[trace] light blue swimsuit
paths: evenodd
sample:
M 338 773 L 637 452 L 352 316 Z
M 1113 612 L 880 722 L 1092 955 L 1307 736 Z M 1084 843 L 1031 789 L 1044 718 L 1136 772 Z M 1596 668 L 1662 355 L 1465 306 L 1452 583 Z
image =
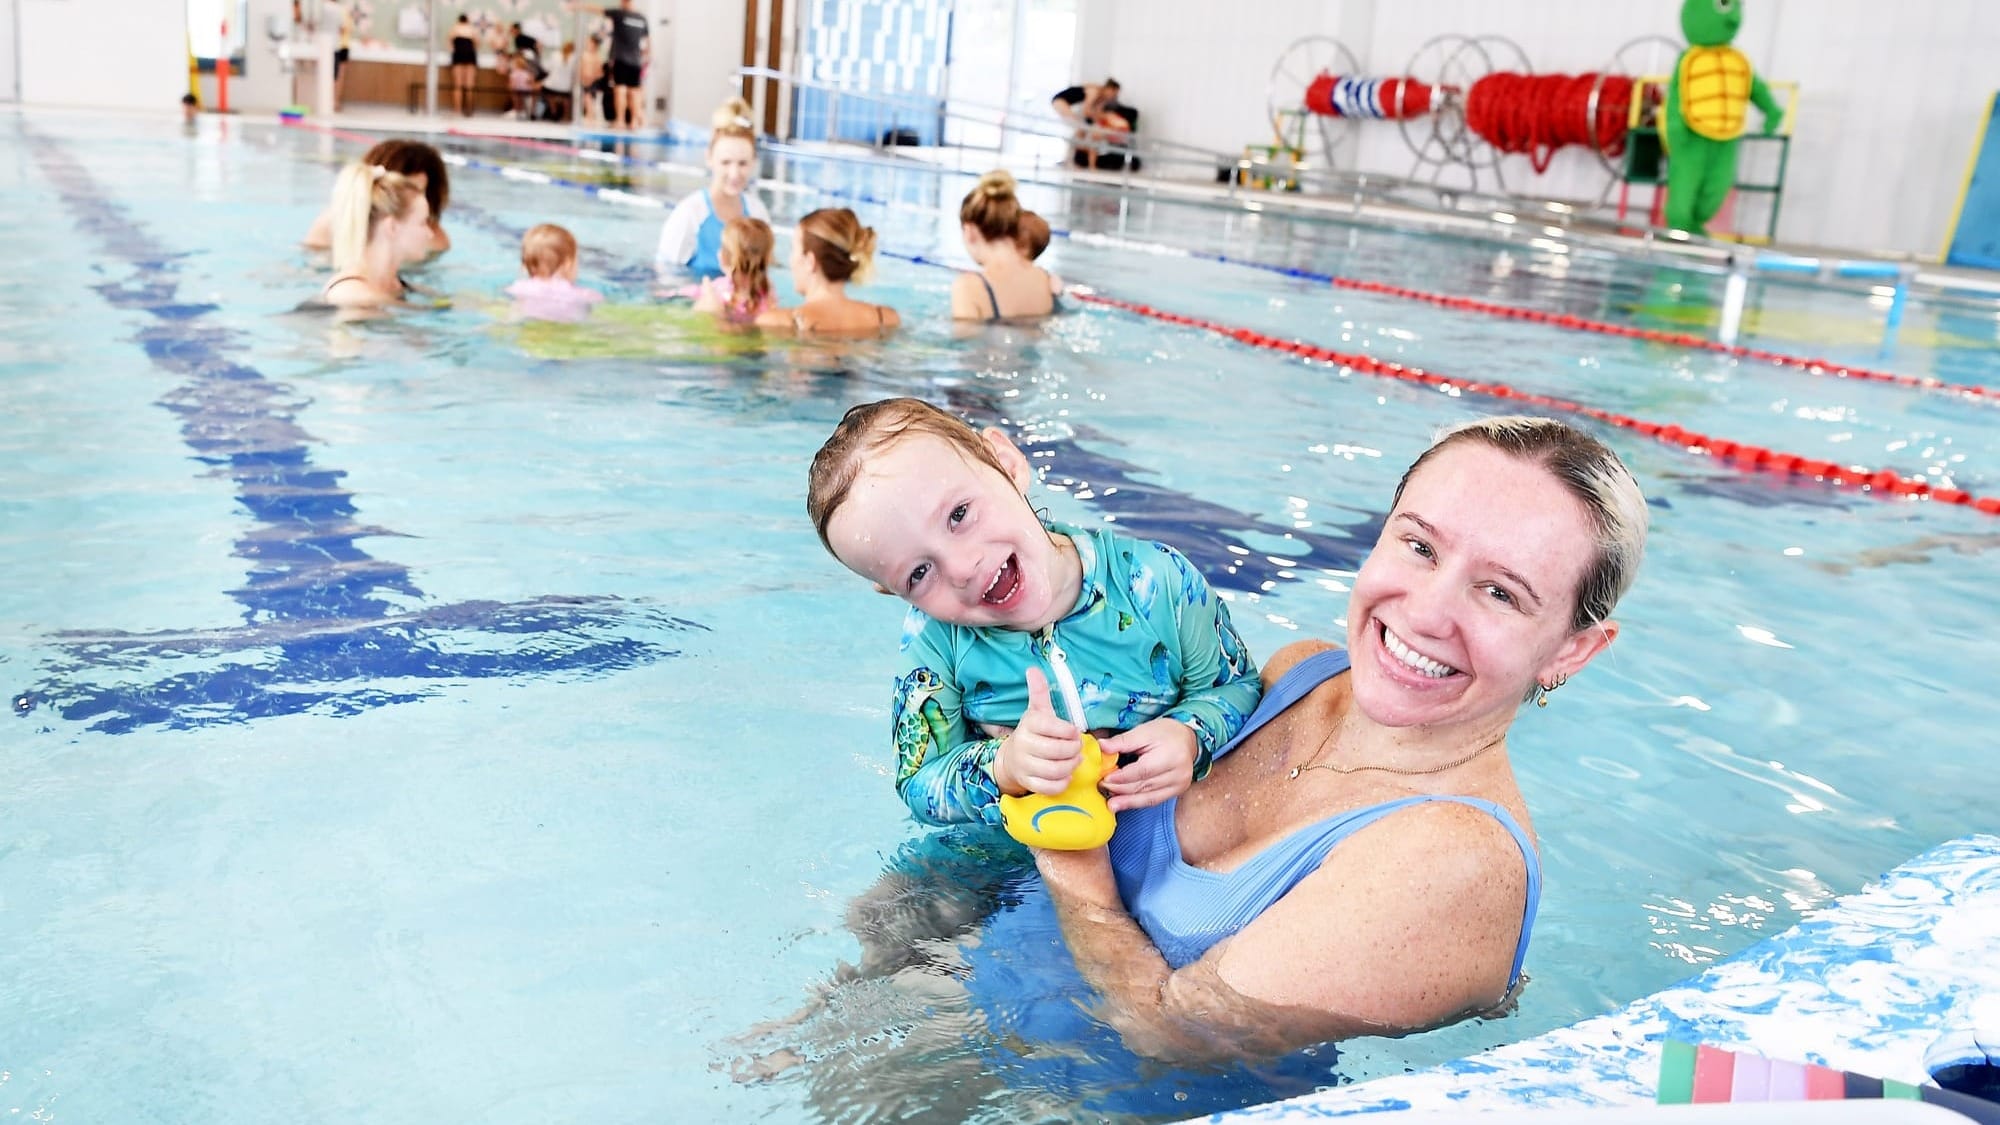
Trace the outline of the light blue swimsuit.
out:
M 1198 747 L 1195 777 L 1205 776 L 1211 756 L 1235 735 L 1257 703 L 1261 689 L 1256 665 L 1231 624 L 1225 604 L 1181 553 L 1161 543 L 1130 539 L 1107 530 L 1086 530 L 1045 522 L 1050 533 L 1067 535 L 1077 547 L 1083 571 L 1082 589 L 1071 612 L 1042 633 L 946 625 L 913 608 L 906 617 L 892 711 L 892 732 L 898 756 L 897 789 L 917 819 L 928 824 L 1000 823 L 997 789 L 989 770 L 1001 740 L 982 736 L 978 723 L 1014 727 L 1027 709 L 1025 670 L 1032 665 L 1049 672 L 1049 641 L 1052 634 L 1076 677 L 1089 729 L 1123 731 L 1163 715 L 1183 721 L 1195 731 Z
M 1524 916 L 1508 986 L 1518 982 L 1539 900 L 1541 873 L 1537 854 L 1525 831 L 1504 807 L 1483 799 L 1443 795 L 1417 795 L 1343 812 L 1293 832 L 1233 871 L 1219 874 L 1183 862 L 1175 819 L 1178 800 L 1121 813 L 1109 849 L 1121 895 L 1128 909 L 1174 969 L 1196 961 L 1218 942 L 1242 929 L 1321 865 L 1333 847 L 1361 829 L 1403 808 L 1435 801 L 1458 803 L 1486 811 L 1510 831 L 1523 853 L 1527 876 Z M 1350 668 L 1346 650 L 1328 650 L 1304 659 L 1276 682 L 1240 732 L 1215 755 L 1221 757 L 1309 692 Z

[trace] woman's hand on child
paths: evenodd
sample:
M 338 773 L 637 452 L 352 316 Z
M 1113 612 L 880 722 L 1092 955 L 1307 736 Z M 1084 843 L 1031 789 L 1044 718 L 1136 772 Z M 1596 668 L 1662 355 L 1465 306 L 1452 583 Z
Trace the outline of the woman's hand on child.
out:
M 1081 758 L 1081 737 L 1078 727 L 1056 715 L 1046 679 L 1040 669 L 1030 667 L 1025 674 L 1030 703 L 1018 726 L 1005 738 L 994 760 L 994 779 L 1003 792 L 1029 791 L 1049 795 L 1062 793 Z
M 1178 719 L 1164 717 L 1150 720 L 1122 733 L 1100 740 L 1101 749 L 1119 755 L 1134 754 L 1137 759 L 1107 775 L 1102 784 L 1113 812 L 1156 805 L 1181 794 L 1190 787 L 1199 746 L 1194 730 Z

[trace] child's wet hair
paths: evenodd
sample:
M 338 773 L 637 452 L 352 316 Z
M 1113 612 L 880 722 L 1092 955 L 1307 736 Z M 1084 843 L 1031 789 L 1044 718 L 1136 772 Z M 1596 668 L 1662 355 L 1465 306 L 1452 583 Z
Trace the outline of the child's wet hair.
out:
M 889 448 L 907 436 L 922 434 L 941 439 L 972 463 L 987 466 L 1005 477 L 1009 475 L 991 444 L 965 421 L 918 398 L 897 397 L 851 407 L 813 458 L 809 474 L 807 510 L 823 546 L 837 557 L 828 537 L 829 520 L 846 499 L 869 456 Z
M 561 226 L 547 223 L 530 228 L 523 236 L 521 252 L 521 264 L 531 277 L 545 278 L 554 276 L 577 257 L 578 246 L 571 232 Z
M 424 175 L 425 179 L 424 191 L 433 224 L 439 219 L 448 205 L 450 194 L 448 173 L 440 152 L 428 143 L 399 138 L 381 141 L 364 154 L 363 163 L 379 167 L 406 176 Z
M 719 258 L 730 278 L 734 300 L 743 307 L 757 308 L 770 293 L 768 270 L 775 243 L 772 230 L 768 223 L 754 218 L 740 217 L 727 223 L 723 230 Z
M 1035 211 L 1022 210 L 1016 236 L 1023 256 L 1031 261 L 1037 259 L 1047 248 L 1051 240 L 1052 232 L 1049 223 Z

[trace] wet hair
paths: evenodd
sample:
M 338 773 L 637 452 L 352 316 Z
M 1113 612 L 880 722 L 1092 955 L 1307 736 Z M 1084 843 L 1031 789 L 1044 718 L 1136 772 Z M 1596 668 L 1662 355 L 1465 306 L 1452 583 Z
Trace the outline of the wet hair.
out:
M 813 256 L 820 272 L 829 282 L 865 284 L 871 272 L 876 244 L 876 235 L 873 229 L 862 225 L 853 211 L 847 208 L 830 208 L 813 211 L 798 222 L 797 234 L 801 247 Z
M 944 441 L 972 464 L 988 466 L 1005 477 L 1009 475 L 991 444 L 963 420 L 918 398 L 897 397 L 851 407 L 812 459 L 806 508 L 821 542 L 830 553 L 835 553 L 827 534 L 831 518 L 845 500 L 869 456 L 889 448 L 909 435 L 928 435 Z
M 1017 228 L 1016 238 L 1024 257 L 1031 261 L 1035 260 L 1045 251 L 1051 240 L 1051 229 L 1046 219 L 1034 211 L 1022 210 Z
M 1115 78 L 1107 77 L 1101 85 L 1105 88 L 1111 90 L 1123 90 L 1120 84 Z
M 1016 196 L 1016 180 L 1006 170 L 993 170 L 981 176 L 977 184 L 963 199 L 959 213 L 961 223 L 972 226 L 988 241 L 1016 241 L 1023 211 Z
M 523 267 L 532 278 L 552 277 L 577 257 L 578 249 L 576 241 L 570 231 L 558 225 L 544 223 L 531 228 L 522 236 L 521 259 Z
M 415 183 L 403 175 L 370 164 L 356 162 L 345 167 L 336 182 L 331 211 L 331 244 L 333 264 L 337 272 L 348 272 L 360 268 L 368 244 L 383 219 L 407 217 L 416 201 L 424 196 Z
M 363 163 L 379 167 L 406 176 L 423 175 L 426 179 L 424 190 L 433 225 L 439 220 L 449 201 L 449 180 L 446 166 L 438 150 L 427 143 L 398 138 L 382 141 L 371 148 L 363 157 Z
M 722 232 L 719 258 L 730 279 L 732 290 L 732 301 L 740 307 L 756 309 L 770 293 L 768 270 L 774 246 L 773 229 L 764 221 L 747 217 L 740 217 L 727 223 Z
M 182 95 L 180 103 L 184 106 L 198 106 L 199 102 L 195 95 L 190 92 Z
M 726 138 L 741 139 L 751 144 L 754 150 L 756 142 L 756 135 L 752 126 L 752 108 L 748 102 L 739 96 L 728 100 L 717 107 L 711 118 L 712 133 L 707 150 L 712 153 L 719 142 Z
M 1617 455 L 1597 439 L 1566 423 L 1552 418 L 1511 415 L 1471 420 L 1445 429 L 1405 473 L 1396 488 L 1392 508 L 1413 476 L 1438 453 L 1453 446 L 1479 444 L 1543 467 L 1581 504 L 1592 527 L 1594 552 L 1575 593 L 1571 629 L 1582 630 L 1607 619 L 1636 577 L 1645 546 L 1649 517 L 1645 499 L 1635 479 Z

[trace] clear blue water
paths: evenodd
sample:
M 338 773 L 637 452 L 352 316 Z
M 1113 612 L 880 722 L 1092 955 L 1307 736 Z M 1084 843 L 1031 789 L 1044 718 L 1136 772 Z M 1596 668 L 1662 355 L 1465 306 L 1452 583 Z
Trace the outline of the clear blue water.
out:
M 847 404 L 892 393 L 926 394 L 1033 440 L 1054 515 L 1172 540 L 1228 592 L 1254 651 L 1340 631 L 1346 588 L 1400 473 L 1435 428 L 1489 407 L 1093 308 L 1032 330 L 953 335 L 945 270 L 890 260 L 873 289 L 914 327 L 887 343 L 723 346 L 671 313 L 631 311 L 590 332 L 520 332 L 491 315 L 528 224 L 560 220 L 586 245 L 585 277 L 636 306 L 661 212 L 460 167 L 447 220 L 457 246 L 423 277 L 459 298 L 454 309 L 344 327 L 294 310 L 323 276 L 294 246 L 355 144 L 241 121 L 188 138 L 167 124 L 37 115 L 0 119 L 1 231 L 25 267 L 1 277 L 0 676 L 11 700 L 0 778 L 0 1110 L 82 1121 L 609 1120 L 1137 1119 L 1203 1112 L 1429 1064 L 1575 1021 L 1674 982 L 1940 840 L 1995 827 L 1986 736 L 1997 724 L 1993 517 L 1745 476 L 1622 432 L 1605 431 L 1654 498 L 1654 541 L 1614 652 L 1516 728 L 1516 763 L 1542 839 L 1549 883 L 1518 1012 L 1401 1040 L 1369 1040 L 1223 1076 L 1157 1070 L 1085 1026 L 1037 1040 L 1038 1018 L 1083 997 L 1045 930 L 1003 922 L 933 946 L 928 965 L 886 984 L 847 987 L 802 1026 L 730 1040 L 799 1006 L 856 947 L 844 911 L 919 834 L 890 790 L 885 701 L 900 613 L 827 560 L 802 516 L 804 464 Z M 1213 262 L 1059 240 L 1050 264 L 1115 296 L 1562 395 L 1715 434 L 2000 492 L 2000 408 L 1353 294 Z M 1032 198 L 1061 227 L 1695 331 L 1716 277 L 1607 257 L 1159 204 L 1045 193 Z M 1854 294 L 1760 286 L 1753 343 L 1967 382 L 2000 383 L 1991 309 L 1921 301 L 1892 351 L 1876 355 L 1880 306 Z M 956 177 L 775 156 L 766 171 L 792 184 L 903 201 L 860 208 L 891 252 L 954 260 Z M 486 141 L 446 146 L 472 158 L 579 176 L 606 166 Z M 770 1080 L 737 1081 L 737 1059 L 786 1046 L 808 1061 Z M 671 198 L 697 181 L 650 171 L 633 190 Z M 781 222 L 827 197 L 773 192 Z

